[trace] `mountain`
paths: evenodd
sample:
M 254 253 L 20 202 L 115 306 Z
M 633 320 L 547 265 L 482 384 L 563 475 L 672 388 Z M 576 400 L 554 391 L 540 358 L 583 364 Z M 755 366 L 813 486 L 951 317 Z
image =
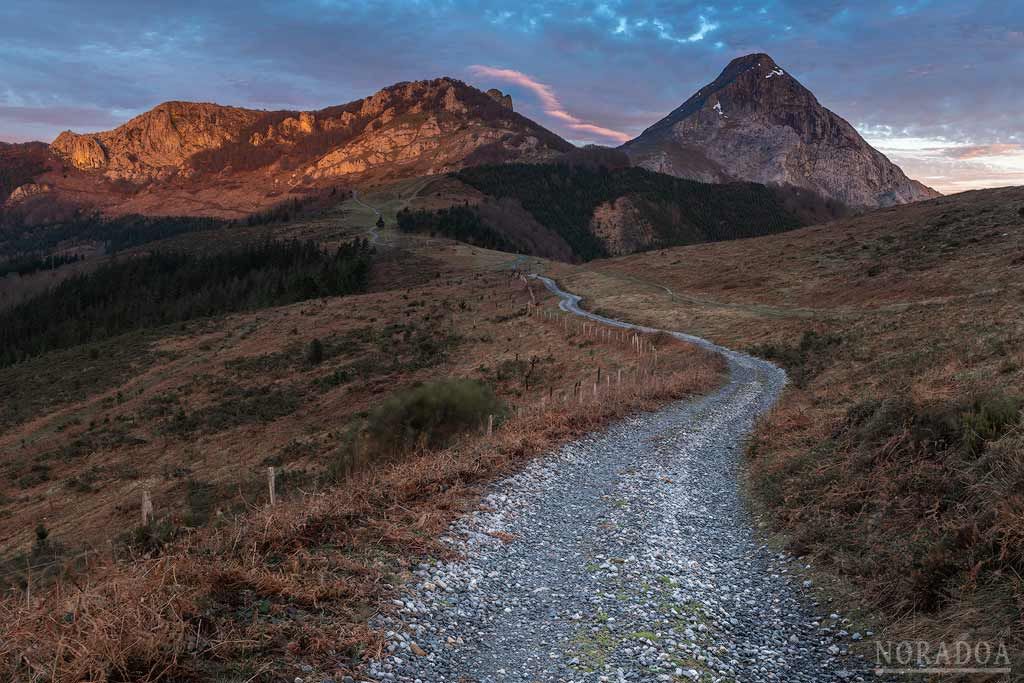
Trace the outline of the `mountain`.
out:
M 545 160 L 573 148 L 571 144 L 514 111 L 511 98 L 496 89 L 485 93 L 453 78 L 394 84 L 364 99 L 315 111 L 260 111 L 206 103 L 166 102 L 110 131 L 82 134 L 65 131 L 49 146 L 48 171 L 32 175 L 16 174 L 22 183 L 0 194 L 8 209 L 27 198 L 44 193 L 79 205 L 91 205 L 110 213 L 185 214 L 237 217 L 303 194 L 337 186 L 449 172 L 478 163 Z M 23 185 L 33 186 L 16 192 Z
M 849 123 L 820 104 L 812 93 L 765 54 L 757 53 L 734 59 L 713 82 L 702 88 L 670 114 L 621 147 L 636 165 L 685 178 L 718 183 L 739 180 L 802 187 L 855 208 L 874 208 L 938 197 L 939 193 L 914 180 L 867 143 Z

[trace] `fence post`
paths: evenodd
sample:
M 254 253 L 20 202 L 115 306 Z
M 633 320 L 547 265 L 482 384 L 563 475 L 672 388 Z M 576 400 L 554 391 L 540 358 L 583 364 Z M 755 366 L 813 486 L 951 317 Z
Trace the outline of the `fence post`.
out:
M 154 510 L 153 504 L 148 490 L 143 490 L 143 497 L 141 509 L 142 521 L 142 526 L 147 526 L 152 519 Z
M 489 414 L 488 418 L 487 429 L 487 435 L 489 436 L 493 434 L 494 414 Z
M 276 483 L 275 468 L 272 466 L 268 466 L 267 471 L 270 506 L 276 505 Z

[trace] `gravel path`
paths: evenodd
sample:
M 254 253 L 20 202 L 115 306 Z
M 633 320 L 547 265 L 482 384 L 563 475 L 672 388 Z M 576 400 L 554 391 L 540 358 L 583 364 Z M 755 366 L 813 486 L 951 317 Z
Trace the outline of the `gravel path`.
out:
M 815 605 L 796 573 L 797 563 L 759 544 L 738 491 L 737 475 L 743 440 L 757 416 L 773 405 L 785 382 L 784 372 L 770 364 L 687 335 L 675 335 L 725 354 L 731 380 L 714 394 L 621 421 L 610 428 L 567 445 L 491 488 L 480 511 L 454 524 L 447 539 L 464 557 L 460 562 L 421 564 L 408 594 L 377 625 L 387 630 L 389 656 L 372 664 L 367 674 L 377 680 L 436 682 L 445 681 L 806 681 L 861 680 L 867 667 L 845 654 L 850 640 L 862 637 L 843 630 L 844 620 Z M 632 327 L 579 309 L 579 297 L 560 290 L 551 279 L 539 278 L 562 299 L 562 309 L 613 325 Z

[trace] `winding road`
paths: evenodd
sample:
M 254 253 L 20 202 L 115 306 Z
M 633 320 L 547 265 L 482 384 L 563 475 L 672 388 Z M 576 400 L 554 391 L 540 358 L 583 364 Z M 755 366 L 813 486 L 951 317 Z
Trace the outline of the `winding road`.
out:
M 377 245 L 381 242 L 381 236 L 375 221 L 368 231 L 370 245 L 371 244 Z M 381 217 L 380 211 L 376 208 L 364 202 L 358 198 L 358 190 L 353 190 L 352 198 L 354 202 L 372 211 L 377 218 Z
M 759 540 L 741 496 L 738 475 L 744 440 L 757 418 L 774 404 L 786 381 L 784 372 L 770 363 L 673 331 L 676 337 L 722 354 L 728 362 L 729 381 L 714 393 L 622 420 L 609 428 L 569 444 L 492 487 L 478 511 L 454 524 L 447 539 L 462 559 L 421 565 L 407 594 L 376 625 L 388 631 L 387 656 L 371 664 L 368 674 L 376 680 L 436 682 L 443 681 L 653 681 L 855 681 L 871 677 L 866 663 L 846 653 L 851 642 L 865 636 L 847 633 L 844 619 L 815 603 L 795 559 L 773 552 Z M 656 331 L 582 310 L 578 296 L 562 290 L 550 278 L 535 276 L 559 297 L 562 310 L 606 324 L 649 332 Z

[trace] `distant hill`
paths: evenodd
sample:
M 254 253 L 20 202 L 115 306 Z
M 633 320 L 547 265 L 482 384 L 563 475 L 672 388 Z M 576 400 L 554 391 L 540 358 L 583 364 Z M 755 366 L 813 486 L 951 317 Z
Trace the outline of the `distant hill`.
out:
M 398 217 L 399 229 L 412 232 L 430 232 L 488 247 L 572 261 L 580 261 L 673 246 L 764 235 L 789 230 L 823 218 L 828 219 L 842 212 L 844 207 L 824 201 L 813 194 L 749 183 L 709 184 L 677 178 L 639 168 L 604 166 L 615 158 L 602 150 L 586 156 L 578 151 L 566 156 L 560 163 L 487 165 L 463 169 L 451 176 L 484 195 L 479 202 L 432 211 L 403 211 Z
M 874 208 L 938 197 L 939 193 L 908 177 L 882 154 L 870 146 L 849 123 L 820 104 L 812 93 L 765 54 L 757 53 L 734 59 L 714 81 L 700 89 L 675 110 L 621 147 L 635 164 L 671 175 L 710 182 L 727 182 L 741 180 L 803 188 L 856 208 Z

